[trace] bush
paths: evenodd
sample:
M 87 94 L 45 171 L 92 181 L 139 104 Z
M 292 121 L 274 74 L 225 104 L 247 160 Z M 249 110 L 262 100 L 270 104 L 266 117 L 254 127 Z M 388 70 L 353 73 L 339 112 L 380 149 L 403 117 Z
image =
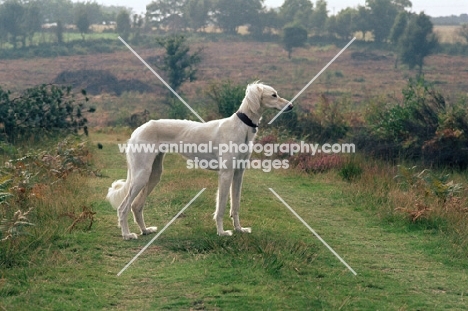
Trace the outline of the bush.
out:
M 171 119 L 188 119 L 192 117 L 192 113 L 190 111 L 185 105 L 185 104 L 181 102 L 178 98 L 174 97 L 168 97 L 166 100 L 169 102 L 170 108 L 168 116 Z
M 468 167 L 468 151 L 466 147 L 468 143 L 468 118 L 466 114 L 467 102 L 465 97 L 451 105 L 447 103 L 445 97 L 426 82 L 423 77 L 417 80 L 411 79 L 403 92 L 403 101 L 396 105 L 388 105 L 382 109 L 381 105 L 374 105 L 366 117 L 368 126 L 361 134 L 357 136 L 358 148 L 377 155 L 382 155 L 391 159 L 400 157 L 405 159 L 420 160 L 429 165 L 447 165 L 461 167 Z
M 245 96 L 245 84 L 239 84 L 235 85 L 229 80 L 209 85 L 206 94 L 217 106 L 219 113 L 223 118 L 228 117 L 235 113 L 240 106 Z
M 348 133 L 349 129 L 345 112 L 346 108 L 349 104 L 348 99 L 344 98 L 340 100 L 332 101 L 322 94 L 314 110 L 304 111 L 297 111 L 301 105 L 296 105 L 296 108 L 289 112 L 280 116 L 275 122 L 275 126 L 281 127 L 297 138 L 306 139 L 319 143 L 326 143 L 335 142 L 345 138 Z
M 87 112 L 94 112 L 94 108 L 86 108 L 83 102 L 87 102 L 86 91 L 82 91 L 83 100 L 77 103 L 75 100 L 75 95 L 71 91 L 71 87 L 61 87 L 53 85 L 42 85 L 25 90 L 21 96 L 10 100 L 10 91 L 3 91 L 0 87 L 0 121 L 0 128 L 1 132 L 0 140 L 5 140 L 9 142 L 16 142 L 28 140 L 39 140 L 58 133 L 76 133 L 81 130 L 87 135 L 87 118 L 83 115 Z
M 361 167 L 357 162 L 353 161 L 348 161 L 348 162 L 344 164 L 342 168 L 339 171 L 339 176 L 344 180 L 348 182 L 350 182 L 354 181 L 359 178 L 362 174 L 363 173 L 363 169 Z

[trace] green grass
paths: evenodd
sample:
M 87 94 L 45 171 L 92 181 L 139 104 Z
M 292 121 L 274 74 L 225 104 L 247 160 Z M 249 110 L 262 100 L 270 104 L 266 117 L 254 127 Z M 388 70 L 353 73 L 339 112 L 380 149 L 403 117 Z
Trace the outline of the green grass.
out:
M 74 231 L 57 235 L 38 247 L 35 256 L 26 264 L 8 269 L 1 266 L 0 279 L 0 309 L 15 310 L 149 309 L 154 310 L 354 310 L 460 310 L 465 308 L 468 279 L 466 259 L 451 257 L 450 247 L 441 236 L 429 231 L 407 227 L 380 219 L 370 209 L 363 209 L 347 190 L 347 185 L 334 173 L 322 175 L 299 175 L 291 170 L 266 173 L 259 170 L 247 171 L 244 182 L 241 215 L 242 226 L 252 226 L 253 234 L 236 234 L 232 237 L 217 237 L 213 216 L 218 175 L 213 172 L 186 169 L 184 161 L 177 155 L 167 155 L 162 181 L 147 201 L 145 218 L 148 225 L 157 225 L 160 229 L 202 188 L 208 188 L 120 277 L 115 276 L 153 236 L 145 236 L 133 241 L 123 241 L 116 225 L 116 213 L 104 199 L 107 188 L 113 180 L 125 177 L 125 159 L 117 150 L 117 143 L 126 140 L 127 134 L 101 134 L 92 135 L 94 143 L 101 142 L 105 149 L 95 149 L 96 165 L 102 168 L 104 178 L 82 178 L 85 182 L 77 192 L 98 213 L 91 231 Z M 359 273 L 353 276 L 269 191 L 270 186 Z M 231 225 L 226 216 L 225 227 L 230 229 Z M 137 233 L 137 227 L 132 223 L 131 228 Z

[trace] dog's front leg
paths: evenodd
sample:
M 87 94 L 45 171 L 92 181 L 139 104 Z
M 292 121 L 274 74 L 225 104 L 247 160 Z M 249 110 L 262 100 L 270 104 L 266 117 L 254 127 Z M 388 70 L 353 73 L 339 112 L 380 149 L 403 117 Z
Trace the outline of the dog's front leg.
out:
M 240 207 L 241 193 L 242 183 L 244 171 L 243 169 L 236 169 L 234 173 L 233 180 L 231 187 L 231 206 L 230 215 L 233 221 L 233 224 L 236 231 L 246 233 L 251 233 L 251 228 L 242 228 L 240 224 L 239 215 Z
M 216 222 L 217 230 L 218 235 L 223 236 L 230 236 L 234 233 L 230 230 L 224 231 L 223 226 L 223 218 L 228 197 L 229 193 L 229 189 L 233 179 L 233 170 L 227 170 L 219 172 L 218 185 L 217 202 L 216 209 L 214 216 Z

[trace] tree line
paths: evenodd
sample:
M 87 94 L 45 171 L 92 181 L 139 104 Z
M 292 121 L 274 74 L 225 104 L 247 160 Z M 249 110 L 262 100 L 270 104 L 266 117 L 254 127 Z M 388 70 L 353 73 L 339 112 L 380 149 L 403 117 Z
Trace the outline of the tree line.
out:
M 103 6 L 95 2 L 80 2 L 74 3 L 69 0 L 7 0 L 0 3 L 0 42 L 9 42 L 14 47 L 32 45 L 34 34 L 41 30 L 41 25 L 46 22 L 56 22 L 57 42 L 61 43 L 63 39 L 64 24 L 74 24 L 83 37 L 88 31 L 91 24 L 116 23 L 116 32 L 126 39 L 131 36 L 136 44 L 142 33 L 157 32 L 161 33 L 204 32 L 210 27 L 219 29 L 226 34 L 237 34 L 241 26 L 246 26 L 249 33 L 255 39 L 280 39 L 290 58 L 293 49 L 317 38 L 348 40 L 357 33 L 361 33 L 360 38 L 380 44 L 390 43 L 398 50 L 399 60 L 408 64 L 411 68 L 417 66 L 422 67 L 423 58 L 434 50 L 437 44 L 437 39 L 433 32 L 433 27 L 430 17 L 424 14 L 409 13 L 413 3 L 408 0 L 366 0 L 365 5 L 344 9 L 330 16 L 326 0 L 286 0 L 279 8 L 267 9 L 262 0 L 154 0 L 147 5 L 145 15 L 132 14 L 129 8 L 110 6 Z
M 175 32 L 180 31 L 204 32 L 208 26 L 213 26 L 228 34 L 236 34 L 240 26 L 247 26 L 250 33 L 256 37 L 281 31 L 285 26 L 295 25 L 305 28 L 309 35 L 330 36 L 346 39 L 350 38 L 357 32 L 361 32 L 364 40 L 370 32 L 376 42 L 388 41 L 392 26 L 398 14 L 412 7 L 410 0 L 367 0 L 364 5 L 343 9 L 335 15 L 330 15 L 326 0 L 286 0 L 279 8 L 267 9 L 262 0 L 155 0 L 147 4 L 145 16 L 132 15 L 129 8 L 114 6 L 104 6 L 94 2 L 73 2 L 69 0 L 7 0 L 0 3 L 0 29 L 4 40 L 7 35 L 14 46 L 18 37 L 22 43 L 40 29 L 42 23 L 61 23 L 79 25 L 80 21 L 85 26 L 119 21 L 123 30 L 136 26 Z

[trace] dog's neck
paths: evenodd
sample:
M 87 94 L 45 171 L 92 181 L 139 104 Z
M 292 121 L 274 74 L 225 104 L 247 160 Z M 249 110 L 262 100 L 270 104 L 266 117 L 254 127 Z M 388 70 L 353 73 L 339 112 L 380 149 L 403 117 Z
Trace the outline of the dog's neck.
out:
M 241 105 L 238 110 L 238 112 L 240 112 L 246 115 L 252 122 L 254 124 L 258 126 L 261 118 L 262 112 L 258 111 L 253 111 L 252 107 L 256 107 L 255 106 L 248 102 L 249 98 L 244 98 L 244 99 Z
M 255 133 L 257 132 L 258 124 L 253 123 L 251 119 L 245 114 L 239 111 L 237 111 L 236 114 L 239 119 L 246 125 L 253 129 L 253 133 Z

